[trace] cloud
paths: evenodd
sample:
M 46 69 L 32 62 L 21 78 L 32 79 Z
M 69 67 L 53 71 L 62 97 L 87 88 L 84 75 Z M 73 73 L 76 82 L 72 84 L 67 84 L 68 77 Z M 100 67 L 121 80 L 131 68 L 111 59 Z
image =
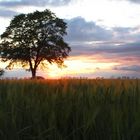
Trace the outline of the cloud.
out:
M 2 9 L 0 9 L 0 17 L 8 17 L 6 18 L 12 17 L 20 13 L 10 10 Z
M 72 0 L 20 0 L 6 1 L 2 0 L 4 1 L 0 1 L 0 6 L 9 7 L 25 6 L 40 6 L 41 7 L 49 5 L 54 6 L 62 6 L 70 3 Z
M 66 20 L 67 24 L 68 22 L 68 27 L 67 32 L 68 34 L 66 38 L 66 41 L 68 41 L 72 49 L 72 51 L 70 55 L 75 56 L 82 55 L 89 56 L 98 55 L 96 54 L 103 56 L 107 61 L 111 61 L 111 60 L 116 62 L 126 61 L 137 62 L 140 58 L 140 28 L 138 27 L 133 28 L 127 27 L 116 27 L 109 29 L 107 29 L 99 25 L 98 25 L 94 22 L 89 22 L 85 21 L 82 17 L 77 17 L 70 20 Z
M 75 56 L 80 56 L 82 55 L 86 57 L 91 57 L 90 60 L 97 60 L 97 62 L 101 62 L 108 63 L 113 62 L 121 64 L 123 66 L 130 64 L 134 64 L 135 65 L 139 63 L 140 57 L 140 41 L 138 40 L 135 41 L 135 39 L 133 41 L 135 42 L 129 42 L 126 37 L 126 39 L 122 39 L 123 37 L 121 39 L 122 33 L 124 34 L 128 34 L 126 35 L 130 37 L 128 38 L 135 38 L 134 36 L 137 36 L 136 33 L 133 37 L 133 35 L 131 35 L 131 29 L 125 29 L 121 28 L 121 31 L 119 28 L 119 30 L 117 29 L 118 36 L 111 36 L 113 37 L 109 40 L 99 40 L 94 42 L 94 39 L 92 43 L 92 38 L 90 39 L 91 43 L 85 41 L 85 38 L 81 39 L 81 43 L 80 41 L 77 43 L 71 45 L 72 49 L 72 51 L 70 55 Z M 112 28 L 112 34 L 115 34 L 113 33 L 117 31 L 116 30 L 114 31 Z M 127 73 L 122 73 L 122 75 L 127 75 Z M 135 72 L 131 75 L 137 75 Z M 94 35 L 95 39 L 96 38 L 95 36 L 97 35 Z M 123 42 L 122 40 L 123 40 L 125 41 Z M 130 74 L 129 72 L 128 76 Z M 112 40 L 114 39 L 115 41 Z M 102 39 L 104 39 L 103 37 Z M 127 31 L 128 30 L 130 31 Z M 75 40 L 76 42 L 76 39 Z M 118 74 L 119 76 L 119 73 Z
M 68 28 L 67 33 L 68 31 L 68 35 L 66 39 L 69 41 L 77 41 L 75 42 L 81 41 L 79 42 L 88 41 L 92 41 L 103 40 L 107 40 L 111 39 L 112 35 L 112 32 L 111 31 L 104 28 L 100 26 L 96 25 L 96 23 L 94 22 L 89 22 L 85 21 L 85 19 L 81 17 L 77 17 L 75 18 L 74 18 L 70 20 L 66 20 L 66 21 L 68 24 Z
M 90 55 L 98 54 L 103 55 L 107 57 L 113 57 L 113 56 L 117 58 L 118 60 L 121 57 L 136 57 L 140 59 L 140 42 L 134 42 L 136 43 L 131 43 L 120 45 L 116 45 L 112 43 L 113 44 L 108 43 L 104 44 L 105 43 L 101 44 L 96 44 L 98 45 L 94 44 L 78 44 L 72 45 L 72 52 L 74 55 L 78 54 L 77 55 L 81 54 Z
M 131 2 L 140 4 L 140 0 L 127 0 Z
M 118 54 L 122 55 L 120 54 L 125 55 L 139 55 L 140 57 L 140 42 L 134 42 L 136 43 L 132 43 L 121 45 L 117 45 L 117 46 L 113 44 L 111 45 L 106 46 L 106 44 L 104 47 L 104 45 L 96 47 L 93 47 L 93 49 L 96 53 L 100 53 L 98 52 L 103 53 L 107 53 L 111 54 L 110 53 L 114 54 Z
M 70 42 L 81 42 L 82 45 L 84 41 L 85 42 L 91 42 L 95 41 L 99 43 L 99 41 L 102 42 L 103 45 L 116 44 L 120 44 L 128 43 L 133 41 L 134 42 L 140 41 L 140 27 L 115 27 L 108 29 L 102 26 L 95 24 L 97 23 L 92 21 L 90 22 L 85 20 L 84 18 L 80 17 L 76 17 L 69 20 L 65 20 L 67 23 L 68 27 L 67 31 L 68 35 L 66 36 L 66 40 Z
M 115 70 L 129 71 L 140 72 L 140 65 L 130 65 L 128 66 L 119 66 L 112 68 Z
M 133 33 L 134 29 L 135 28 L 125 27 L 115 27 L 111 29 L 113 30 L 112 31 L 113 33 L 115 38 L 120 39 L 126 39 L 127 38 L 128 40 L 128 35 L 129 37 L 132 31 Z
M 138 26 L 136 27 L 130 27 L 132 28 L 128 27 L 116 27 L 112 28 L 113 36 L 114 39 L 118 40 L 122 40 L 127 42 L 131 41 L 135 42 L 133 41 L 139 41 L 140 39 L 140 27 Z
M 136 4 L 140 4 L 140 0 L 118 0 L 121 1 L 126 1 L 131 2 Z M 119 1 L 117 0 L 116 0 L 114 1 Z M 113 0 L 109 0 L 111 1 Z

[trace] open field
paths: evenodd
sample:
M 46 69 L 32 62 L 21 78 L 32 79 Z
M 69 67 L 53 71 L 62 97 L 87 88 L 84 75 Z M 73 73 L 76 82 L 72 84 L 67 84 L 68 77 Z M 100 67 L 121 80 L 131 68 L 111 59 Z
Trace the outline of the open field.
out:
M 31 80 L 0 80 L 0 139 L 3 140 L 139 140 L 140 138 L 140 80 L 137 79 L 133 80 L 101 80 L 73 79 L 63 79 L 59 80 L 39 80 L 35 81 Z

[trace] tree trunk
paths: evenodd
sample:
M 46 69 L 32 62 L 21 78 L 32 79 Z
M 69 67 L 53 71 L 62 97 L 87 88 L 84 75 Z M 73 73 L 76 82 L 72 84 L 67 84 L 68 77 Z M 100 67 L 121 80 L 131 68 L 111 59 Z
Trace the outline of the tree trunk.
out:
M 30 68 L 32 75 L 32 79 L 35 79 L 36 77 L 36 72 L 37 68 L 35 64 L 34 68 L 31 60 L 30 58 L 29 61 Z
M 35 79 L 36 77 L 36 69 L 33 69 L 31 70 L 32 74 L 32 79 Z

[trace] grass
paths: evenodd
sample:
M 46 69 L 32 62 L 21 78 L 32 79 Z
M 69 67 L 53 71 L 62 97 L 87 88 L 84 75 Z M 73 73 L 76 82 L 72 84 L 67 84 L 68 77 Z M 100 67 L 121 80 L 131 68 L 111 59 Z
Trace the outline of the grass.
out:
M 73 79 L 62 79 L 58 80 L 39 80 L 35 81 L 31 80 L 0 80 L 0 139 L 3 140 L 139 140 L 140 138 L 140 80 L 137 79 L 133 80 L 107 80 L 103 79 L 101 80 Z

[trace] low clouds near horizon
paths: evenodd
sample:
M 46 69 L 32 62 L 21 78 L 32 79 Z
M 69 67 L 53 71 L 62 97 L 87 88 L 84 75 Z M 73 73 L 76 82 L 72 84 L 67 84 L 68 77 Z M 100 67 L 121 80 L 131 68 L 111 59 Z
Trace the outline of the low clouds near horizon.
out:
M 114 70 L 130 71 L 139 72 L 140 72 L 140 65 L 131 65 L 127 66 L 120 66 L 114 67 Z

